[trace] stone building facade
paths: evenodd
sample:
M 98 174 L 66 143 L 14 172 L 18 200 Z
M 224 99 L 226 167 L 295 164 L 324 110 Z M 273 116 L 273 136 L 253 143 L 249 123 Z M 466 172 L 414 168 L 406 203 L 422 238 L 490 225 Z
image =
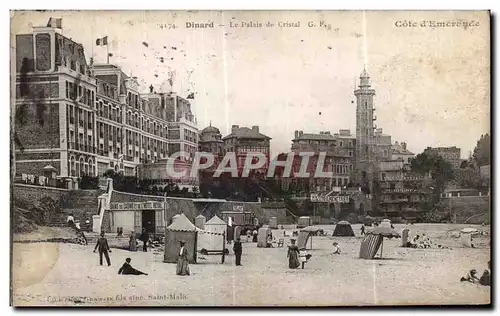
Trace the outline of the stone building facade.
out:
M 198 147 L 198 132 L 195 118 L 191 110 L 191 101 L 172 93 L 164 94 L 158 93 L 140 94 L 137 78 L 128 76 L 118 66 L 109 64 L 99 65 L 87 64 L 83 46 L 60 34 L 55 27 L 34 27 L 32 34 L 16 35 L 16 111 L 18 119 L 15 128 L 18 140 L 16 148 L 16 174 L 41 174 L 43 166 L 51 165 L 56 168 L 58 176 L 76 178 L 83 175 L 102 176 L 106 170 L 112 169 L 127 176 L 136 176 L 136 166 L 146 163 L 150 164 L 165 158 L 175 152 L 186 151 L 189 157 L 180 159 L 189 166 Z

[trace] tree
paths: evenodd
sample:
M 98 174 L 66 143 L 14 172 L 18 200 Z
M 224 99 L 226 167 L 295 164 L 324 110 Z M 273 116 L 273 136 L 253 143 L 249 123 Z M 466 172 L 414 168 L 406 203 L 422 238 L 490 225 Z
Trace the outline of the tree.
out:
M 432 202 L 433 206 L 439 202 L 441 194 L 443 193 L 446 183 L 454 178 L 453 167 L 450 163 L 435 153 L 426 150 L 422 153 L 417 155 L 411 162 L 411 171 L 423 175 L 430 175 L 433 181 L 431 187 L 434 192 Z
M 486 165 L 490 165 L 491 163 L 490 153 L 491 149 L 491 143 L 490 136 L 488 133 L 484 135 L 481 135 L 480 139 L 478 140 L 473 152 L 473 158 L 479 168 L 480 167 Z

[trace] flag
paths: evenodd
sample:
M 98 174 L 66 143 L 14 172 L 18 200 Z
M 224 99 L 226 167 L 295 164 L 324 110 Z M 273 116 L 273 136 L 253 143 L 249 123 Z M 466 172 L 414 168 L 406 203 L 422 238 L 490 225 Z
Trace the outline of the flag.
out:
M 104 46 L 108 45 L 108 37 L 106 36 L 102 38 L 98 38 L 96 41 L 96 45 L 99 46 Z
M 190 93 L 187 97 L 187 99 L 193 99 L 194 101 L 194 95 L 195 95 L 193 91 L 192 93 Z
M 47 24 L 47 27 L 52 27 L 62 29 L 62 18 L 50 18 Z
M 113 54 L 112 53 L 108 53 L 109 58 L 110 57 L 113 57 Z

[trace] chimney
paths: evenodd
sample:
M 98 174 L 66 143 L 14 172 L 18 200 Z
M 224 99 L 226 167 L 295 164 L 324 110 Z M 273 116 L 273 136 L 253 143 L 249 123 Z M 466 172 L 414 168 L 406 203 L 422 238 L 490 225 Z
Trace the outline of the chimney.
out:
M 299 136 L 300 138 L 303 134 L 303 131 L 299 131 Z
M 297 130 L 295 130 L 294 137 L 295 135 L 295 139 L 297 139 L 299 136 L 299 131 Z
M 259 126 L 252 126 L 252 130 L 255 132 L 259 133 Z
M 324 133 L 327 135 L 331 135 L 330 131 L 325 131 Z
M 401 145 L 403 151 L 406 151 L 407 150 L 407 146 L 406 142 L 402 142 Z
M 232 133 L 236 132 L 236 131 L 239 127 L 239 125 L 232 125 L 231 132 Z
M 322 135 L 325 133 L 322 131 L 321 130 L 319 134 Z

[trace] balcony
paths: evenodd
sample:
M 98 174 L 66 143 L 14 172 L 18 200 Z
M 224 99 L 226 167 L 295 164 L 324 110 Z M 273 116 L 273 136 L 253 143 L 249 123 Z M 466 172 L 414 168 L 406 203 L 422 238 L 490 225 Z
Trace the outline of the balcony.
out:
M 90 153 L 96 153 L 96 147 L 89 145 L 79 143 L 69 142 L 68 143 L 68 149 L 73 150 L 77 150 Z
M 103 156 L 107 156 L 105 157 L 109 156 L 109 151 L 107 150 L 103 150 L 101 149 L 97 151 L 98 155 Z

